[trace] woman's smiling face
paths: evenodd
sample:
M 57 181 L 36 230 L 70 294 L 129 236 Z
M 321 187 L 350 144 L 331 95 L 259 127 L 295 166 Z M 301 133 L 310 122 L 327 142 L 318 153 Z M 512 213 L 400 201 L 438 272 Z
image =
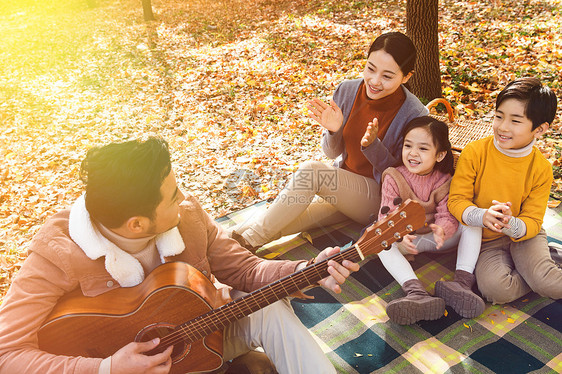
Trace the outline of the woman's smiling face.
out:
M 368 58 L 363 74 L 367 96 L 374 100 L 381 99 L 395 92 L 400 86 L 408 81 L 412 74 L 411 72 L 406 75 L 404 75 L 399 66 L 391 55 L 383 50 L 378 50 L 371 53 Z

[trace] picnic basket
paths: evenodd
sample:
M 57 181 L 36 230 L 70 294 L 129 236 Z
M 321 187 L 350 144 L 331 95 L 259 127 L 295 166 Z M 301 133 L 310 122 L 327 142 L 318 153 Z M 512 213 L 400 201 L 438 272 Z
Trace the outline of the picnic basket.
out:
M 487 123 L 479 120 L 475 121 L 456 119 L 454 110 L 448 101 L 443 98 L 436 98 L 428 103 L 426 106 L 430 111 L 440 103 L 444 105 L 447 111 L 447 115 L 445 116 L 434 114 L 430 114 L 430 116 L 446 123 L 449 127 L 449 137 L 452 147 L 455 165 L 462 150 L 469 142 L 485 137 L 489 136 L 493 134 L 491 123 Z

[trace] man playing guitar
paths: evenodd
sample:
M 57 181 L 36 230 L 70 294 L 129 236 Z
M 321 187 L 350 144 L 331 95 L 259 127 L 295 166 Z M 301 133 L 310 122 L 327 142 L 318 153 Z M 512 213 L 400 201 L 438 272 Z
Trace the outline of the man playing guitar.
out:
M 203 275 L 201 282 L 212 282 L 216 288 L 216 294 L 206 296 L 211 308 L 220 307 L 219 294 L 228 302 L 232 292 L 251 292 L 305 268 L 306 261 L 265 260 L 257 257 L 229 238 L 221 228 L 201 207 L 195 198 L 185 194 L 177 187 L 167 143 L 158 137 L 145 140 L 114 143 L 91 149 L 81 164 L 81 177 L 86 186 L 84 195 L 75 202 L 70 210 L 61 211 L 48 220 L 34 238 L 29 247 L 29 255 L 11 286 L 0 310 L 0 373 L 167 373 L 173 370 L 172 346 L 153 351 L 160 343 L 160 338 L 122 344 L 106 356 L 97 356 L 94 346 L 91 354 L 77 355 L 53 354 L 52 343 L 41 343 L 41 330 L 61 299 L 75 291 L 82 297 L 93 298 L 126 288 L 136 289 L 161 263 L 178 262 L 187 263 Z M 306 328 L 295 315 L 288 300 L 284 298 L 218 329 L 222 331 L 222 359 L 227 361 L 261 346 L 279 373 L 335 373 L 335 369 Z M 359 264 L 349 260 L 339 263 L 329 259 L 327 271 L 330 275 L 320 280 L 319 284 L 337 293 L 350 273 L 359 269 Z M 341 251 L 337 247 L 324 249 L 315 260 L 321 261 Z M 108 313 L 119 315 L 116 298 L 115 303 L 106 303 Z M 178 308 L 189 316 L 190 304 L 184 303 Z M 187 353 L 183 360 L 196 362 L 199 358 Z M 116 331 L 107 340 L 108 347 L 113 337 L 117 338 L 123 334 Z M 155 324 L 161 310 L 156 306 L 153 311 Z M 202 346 L 209 348 L 212 338 Z M 214 363 L 207 370 L 215 370 Z M 85 304 L 75 305 L 78 310 Z

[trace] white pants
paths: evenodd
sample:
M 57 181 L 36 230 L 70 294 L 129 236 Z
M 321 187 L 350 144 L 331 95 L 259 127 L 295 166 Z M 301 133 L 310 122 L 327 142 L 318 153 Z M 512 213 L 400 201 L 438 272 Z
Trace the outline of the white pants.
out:
M 459 227 L 453 236 L 444 242 L 442 248 L 436 249 L 436 244 L 433 238 L 433 233 L 418 235 L 414 243 L 418 252 L 445 252 L 453 248 L 458 244 L 456 269 L 473 273 L 480 253 L 482 229 L 477 227 L 466 226 L 459 224 Z M 410 264 L 394 243 L 389 250 L 383 250 L 378 254 L 381 261 L 384 266 L 397 282 L 402 286 L 406 281 L 417 278 Z
M 319 228 L 344 221 L 349 218 L 364 225 L 369 223 L 371 215 L 377 215 L 380 203 L 380 186 L 375 180 L 343 169 L 327 165 L 319 161 L 307 161 L 300 166 L 284 189 L 270 206 L 260 216 L 243 223 L 233 229 L 253 246 L 260 246 L 283 236 L 293 234 L 313 228 Z
M 224 360 L 230 360 L 258 347 L 262 347 L 267 355 L 274 365 L 279 374 L 294 374 L 298 373 L 307 374 L 313 373 L 317 374 L 336 373 L 335 368 L 318 345 L 309 331 L 301 322 L 295 314 L 288 300 L 283 299 L 232 323 L 224 331 L 224 339 L 223 354 Z

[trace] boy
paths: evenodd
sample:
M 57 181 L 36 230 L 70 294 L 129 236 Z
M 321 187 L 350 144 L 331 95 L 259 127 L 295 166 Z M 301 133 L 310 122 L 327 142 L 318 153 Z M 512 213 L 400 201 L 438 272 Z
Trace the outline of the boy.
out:
M 536 78 L 522 78 L 511 82 L 501 91 L 496 100 L 496 113 L 493 123 L 494 135 L 471 143 L 462 152 L 451 184 L 448 208 L 457 219 L 467 226 L 482 227 L 482 245 L 475 271 L 476 281 L 482 294 L 488 301 L 498 304 L 508 303 L 531 291 L 556 300 L 562 298 L 562 269 L 551 259 L 545 232 L 541 227 L 553 179 L 552 166 L 534 145 L 536 139 L 545 133 L 555 116 L 557 101 L 556 95 Z M 457 282 L 444 282 L 453 285 Z

